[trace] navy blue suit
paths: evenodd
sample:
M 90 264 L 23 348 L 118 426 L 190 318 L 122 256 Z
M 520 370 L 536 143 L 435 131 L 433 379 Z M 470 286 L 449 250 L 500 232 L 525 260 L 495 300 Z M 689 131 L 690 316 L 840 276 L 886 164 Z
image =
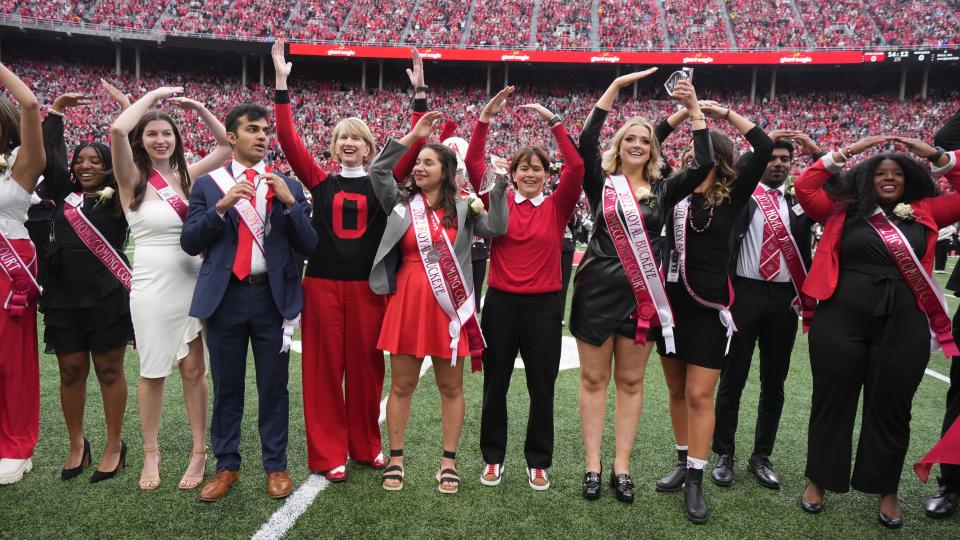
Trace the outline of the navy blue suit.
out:
M 264 470 L 268 473 L 287 470 L 286 453 L 289 416 L 289 401 L 287 389 L 289 352 L 281 353 L 283 321 L 295 319 L 303 308 L 303 295 L 294 252 L 311 253 L 317 244 L 317 236 L 307 217 L 307 205 L 300 184 L 284 178 L 297 203 L 289 210 L 278 200 L 273 201 L 264 241 L 264 253 L 268 278 L 265 283 L 254 284 L 234 278 L 232 272 L 237 248 L 240 217 L 232 208 L 222 218 L 214 207 L 224 194 L 210 176 L 206 174 L 195 181 L 181 237 L 181 246 L 189 255 L 205 254 L 190 310 L 192 316 L 204 319 L 214 390 L 214 404 L 211 425 L 211 443 L 218 460 L 217 469 L 240 470 L 239 444 L 245 385 L 245 374 L 248 343 L 252 343 L 259 401 L 258 421 Z M 229 164 L 226 171 L 233 177 Z

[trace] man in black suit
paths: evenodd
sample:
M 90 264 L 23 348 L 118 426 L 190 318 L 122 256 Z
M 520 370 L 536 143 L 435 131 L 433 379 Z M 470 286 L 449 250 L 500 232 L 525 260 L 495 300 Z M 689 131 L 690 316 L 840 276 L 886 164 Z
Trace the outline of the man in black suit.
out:
M 923 506 L 927 515 L 936 518 L 945 518 L 954 514 L 960 501 L 960 465 L 940 464 L 941 475 L 938 479 L 940 486 L 938 492 L 925 500 Z M 950 384 L 947 394 L 946 410 L 942 429 L 944 434 L 960 415 L 960 357 L 952 357 L 950 375 Z M 960 148 L 960 112 L 956 112 L 937 133 L 934 139 L 934 145 L 950 151 Z M 946 287 L 960 298 L 960 263 L 955 267 Z M 953 317 L 953 335 L 955 340 L 960 339 L 960 308 Z
M 731 486 L 734 480 L 734 451 L 740 398 L 748 376 L 755 345 L 759 343 L 761 384 L 754 447 L 747 466 L 761 484 L 772 489 L 779 489 L 780 482 L 770 462 L 784 401 L 784 387 L 797 330 L 798 316 L 793 306 L 797 294 L 787 266 L 757 201 L 757 197 L 767 197 L 778 204 L 780 218 L 795 240 L 804 268 L 809 268 L 812 220 L 803 215 L 785 184 L 791 169 L 794 147 L 786 138 L 793 138 L 815 159 L 821 151 L 807 135 L 794 132 L 776 131 L 771 133 L 775 145 L 758 190 L 735 223 L 730 241 L 728 269 L 733 278 L 735 297 L 732 313 L 738 330 L 734 335 L 726 365 L 722 371 L 715 404 L 716 418 L 713 447 L 719 458 L 711 473 L 712 482 L 720 486 Z

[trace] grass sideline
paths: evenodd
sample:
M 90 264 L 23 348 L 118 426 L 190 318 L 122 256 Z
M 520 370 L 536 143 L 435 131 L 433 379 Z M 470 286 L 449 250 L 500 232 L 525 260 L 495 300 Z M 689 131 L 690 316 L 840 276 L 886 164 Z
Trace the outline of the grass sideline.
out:
M 605 481 L 602 500 L 590 503 L 581 499 L 582 453 L 577 405 L 578 371 L 561 371 L 556 390 L 556 450 L 550 491 L 535 492 L 527 487 L 523 470 L 522 437 L 526 422 L 526 394 L 523 369 L 515 372 L 510 394 L 510 435 L 504 481 L 498 488 L 483 487 L 477 479 L 482 465 L 478 447 L 482 375 L 465 375 L 467 414 L 458 456 L 463 485 L 458 496 L 440 496 L 433 477 L 440 458 L 439 396 L 429 371 L 417 391 L 407 439 L 407 485 L 397 494 L 379 489 L 380 472 L 353 465 L 349 481 L 326 488 L 287 534 L 288 538 L 376 537 L 459 538 L 536 537 L 768 538 L 772 537 L 881 538 L 898 536 L 924 539 L 960 537 L 960 518 L 938 521 L 924 517 L 919 503 L 935 489 L 935 484 L 921 485 L 910 467 L 938 439 L 947 383 L 925 376 L 914 402 L 911 444 L 901 482 L 900 498 L 906 520 L 903 530 L 890 533 L 876 521 L 876 498 L 860 493 L 828 494 L 825 512 L 815 517 L 801 512 L 797 502 L 805 483 L 803 473 L 811 385 L 806 338 L 797 340 L 776 451 L 772 459 L 783 480 L 783 490 L 773 491 L 760 487 L 744 468 L 753 437 L 759 371 L 754 367 L 744 393 L 738 442 L 737 483 L 726 490 L 707 483 L 705 488 L 712 511 L 711 521 L 702 527 L 688 524 L 683 515 L 682 494 L 655 494 L 652 483 L 672 466 L 675 460 L 662 373 L 654 356 L 647 370 L 645 407 L 633 455 L 632 475 L 639 491 L 634 505 L 617 503 Z M 249 538 L 284 504 L 265 497 L 256 426 L 256 393 L 252 363 L 248 363 L 246 404 L 241 451 L 245 460 L 240 481 L 219 504 L 197 503 L 196 492 L 181 492 L 176 485 L 186 465 L 191 445 L 178 376 L 168 378 L 161 434 L 161 487 L 152 493 L 137 491 L 142 454 L 135 390 L 138 366 L 135 352 L 128 351 L 126 369 L 130 392 L 123 436 L 130 447 L 126 469 L 115 479 L 91 486 L 86 475 L 65 483 L 58 479 L 67 447 L 58 393 L 59 379 L 54 356 L 41 355 L 41 433 L 34 459 L 34 470 L 15 486 L 0 486 L 0 538 L 90 537 L 95 538 Z M 289 459 L 291 477 L 298 486 L 308 478 L 298 354 L 292 354 L 290 376 L 291 409 Z M 96 463 L 105 438 L 99 390 L 91 376 L 86 419 Z M 613 463 L 612 389 L 603 452 L 605 467 Z M 928 367 L 947 375 L 948 361 L 937 351 Z M 948 300 L 951 312 L 957 309 L 957 300 Z

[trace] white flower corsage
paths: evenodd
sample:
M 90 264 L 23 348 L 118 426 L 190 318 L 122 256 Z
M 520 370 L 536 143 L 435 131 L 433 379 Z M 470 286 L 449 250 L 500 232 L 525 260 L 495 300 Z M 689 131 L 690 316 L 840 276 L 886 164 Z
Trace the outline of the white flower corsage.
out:
M 484 212 L 485 208 L 483 203 L 481 199 L 475 195 L 471 194 L 468 198 L 468 205 L 469 215 L 473 216 L 478 215 Z
M 898 218 L 902 220 L 907 220 L 911 221 L 915 219 L 914 209 L 910 204 L 900 203 L 895 206 L 893 210 L 893 214 Z
M 654 207 L 656 203 L 656 198 L 650 188 L 644 186 L 640 186 L 635 190 L 635 195 L 638 201 L 639 202 L 646 205 L 650 207 Z
M 96 191 L 97 201 L 97 206 L 98 206 L 106 202 L 112 198 L 115 192 L 115 188 L 108 186 Z
M 6 156 L 0 155 L 0 173 L 1 173 L 5 172 L 8 168 L 8 163 L 5 157 Z

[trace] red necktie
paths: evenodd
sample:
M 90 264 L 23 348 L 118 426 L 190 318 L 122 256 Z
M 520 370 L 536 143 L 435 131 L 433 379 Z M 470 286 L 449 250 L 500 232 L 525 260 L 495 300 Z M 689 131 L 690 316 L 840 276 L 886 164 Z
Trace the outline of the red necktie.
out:
M 233 272 L 236 277 L 241 280 L 245 279 L 250 273 L 252 252 L 254 239 L 253 234 L 245 222 L 241 218 L 238 230 L 238 244 L 233 268 Z M 255 187 L 254 180 L 258 173 L 253 169 L 246 169 L 245 174 L 245 180 Z M 250 201 L 253 206 L 256 207 L 256 195 Z
M 774 235 L 773 227 L 764 219 L 763 234 L 760 257 L 759 273 L 764 280 L 773 281 L 779 273 L 781 268 L 780 259 L 780 251 L 778 242 Z M 773 189 L 767 191 L 765 195 L 779 208 L 778 190 Z

